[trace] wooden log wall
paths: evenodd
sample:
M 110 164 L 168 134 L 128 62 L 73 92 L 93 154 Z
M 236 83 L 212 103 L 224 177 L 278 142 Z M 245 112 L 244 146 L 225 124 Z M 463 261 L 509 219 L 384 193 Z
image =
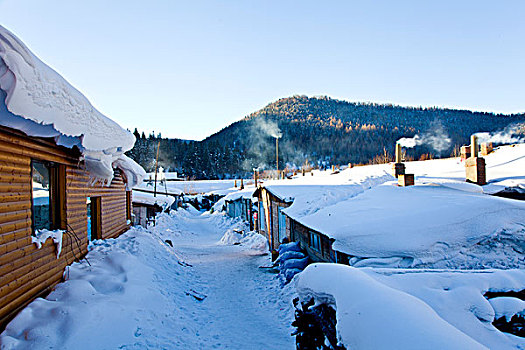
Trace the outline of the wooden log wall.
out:
M 90 186 L 88 176 L 79 164 L 79 153 L 56 145 L 51 140 L 28 137 L 17 131 L 11 129 L 0 127 L 0 329 L 17 312 L 35 298 L 48 292 L 62 279 L 66 266 L 87 253 L 87 197 L 101 196 L 101 224 L 102 238 L 116 237 L 128 229 L 126 191 L 122 177 L 118 171 L 110 187 Z M 63 188 L 60 202 L 61 220 L 59 224 L 62 230 L 69 226 L 79 238 L 80 250 L 73 235 L 64 233 L 61 256 L 57 259 L 55 244 L 49 238 L 39 250 L 32 242 L 32 217 L 31 213 L 32 197 L 31 159 L 54 162 L 58 165 Z
M 332 240 L 327 236 L 316 231 L 312 230 L 305 226 L 292 219 L 289 219 L 291 223 L 292 237 L 292 241 L 299 242 L 302 249 L 305 250 L 312 261 L 331 262 L 335 262 L 337 252 L 332 249 Z M 322 250 L 318 251 L 312 247 L 312 242 L 310 242 L 310 232 L 314 232 L 320 236 L 321 249 Z

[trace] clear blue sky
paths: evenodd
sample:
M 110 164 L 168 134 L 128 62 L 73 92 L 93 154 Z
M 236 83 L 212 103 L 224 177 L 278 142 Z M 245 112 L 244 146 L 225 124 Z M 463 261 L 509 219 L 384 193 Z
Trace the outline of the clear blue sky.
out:
M 127 128 L 159 132 L 164 136 L 192 139 L 201 139 L 277 99 L 295 94 L 326 95 L 351 101 L 366 101 L 417 106 L 441 106 L 508 113 L 525 111 L 525 1 L 268 1 L 148 1 L 92 0 L 88 1 L 52 0 L 0 0 L 0 23 L 20 37 L 42 60 L 55 69 L 86 95 L 99 110 Z

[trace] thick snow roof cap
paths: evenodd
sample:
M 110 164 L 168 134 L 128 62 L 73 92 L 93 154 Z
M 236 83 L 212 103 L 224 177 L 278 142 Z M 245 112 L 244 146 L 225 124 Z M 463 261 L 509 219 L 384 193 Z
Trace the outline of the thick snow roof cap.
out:
M 114 162 L 134 146 L 135 139 L 133 134 L 126 130 L 94 108 L 85 96 L 72 86 L 60 75 L 37 58 L 21 41 L 5 28 L 0 25 L 0 88 L 5 95 L 5 104 L 11 115 L 5 115 L 0 118 L 1 125 L 19 129 L 30 136 L 43 137 L 55 137 L 57 144 L 68 147 L 78 146 L 83 155 L 87 169 L 93 178 L 110 182 L 113 176 Z

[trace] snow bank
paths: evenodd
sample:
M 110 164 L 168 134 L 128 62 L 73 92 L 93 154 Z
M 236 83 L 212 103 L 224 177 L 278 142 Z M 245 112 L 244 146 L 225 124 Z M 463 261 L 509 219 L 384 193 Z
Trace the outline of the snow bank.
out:
M 0 113 L 0 124 L 18 129 L 31 136 L 55 137 L 57 144 L 69 147 L 78 146 L 84 157 L 86 168 L 94 178 L 110 183 L 113 176 L 113 165 L 124 153 L 132 148 L 135 140 L 133 134 L 121 128 L 118 124 L 97 111 L 83 95 L 56 72 L 37 58 L 24 44 L 4 27 L 0 26 L 0 88 L 5 96 L 5 104 L 9 113 Z
M 255 254 L 262 255 L 267 254 L 268 250 L 268 243 L 265 237 L 259 234 L 255 231 L 250 231 L 245 233 L 237 228 L 246 225 L 239 220 L 234 220 L 236 229 L 228 229 L 221 238 L 217 244 L 224 245 L 239 245 L 245 248 Z
M 318 304 L 324 303 L 336 308 L 337 330 L 339 342 L 349 349 L 487 349 L 485 347 L 444 320 L 429 306 L 419 299 L 406 293 L 382 284 L 358 269 L 347 266 L 334 264 L 311 264 L 296 279 L 296 287 L 301 301 L 306 302 L 313 297 Z
M 57 230 L 51 231 L 44 229 L 36 231 L 35 236 L 31 236 L 32 243 L 36 244 L 37 248 L 40 249 L 47 239 L 50 238 L 52 239 L 56 247 L 57 253 L 57 260 L 59 257 L 61 252 L 63 239 L 63 235 L 64 231 L 62 230 Z

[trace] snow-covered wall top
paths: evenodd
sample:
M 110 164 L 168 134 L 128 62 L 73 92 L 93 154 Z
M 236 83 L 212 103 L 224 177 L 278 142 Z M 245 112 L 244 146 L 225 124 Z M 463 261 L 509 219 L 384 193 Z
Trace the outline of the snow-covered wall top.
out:
M 112 164 L 125 152 L 133 147 L 135 139 L 132 133 L 123 129 L 118 124 L 97 111 L 83 95 L 56 72 L 37 58 L 23 43 L 4 27 L 0 26 L 0 87 L 9 115 L 4 113 L 0 119 L 0 124 L 20 130 L 30 136 L 45 137 L 55 137 L 57 144 L 68 147 L 78 146 L 84 156 L 86 167 L 93 177 L 109 182 L 113 176 Z

